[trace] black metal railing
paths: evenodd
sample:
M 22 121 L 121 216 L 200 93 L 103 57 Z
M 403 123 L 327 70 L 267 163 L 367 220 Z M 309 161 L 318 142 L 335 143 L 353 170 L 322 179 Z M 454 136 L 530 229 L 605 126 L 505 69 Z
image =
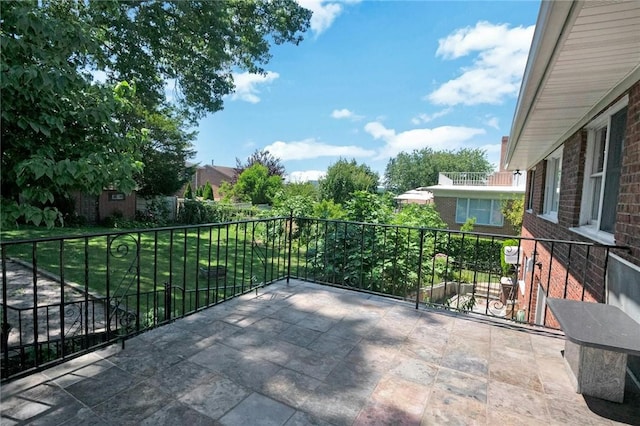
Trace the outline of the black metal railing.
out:
M 559 297 L 602 302 L 608 252 L 620 247 L 565 241 L 541 240 L 477 233 L 297 217 L 292 216 L 211 224 L 1 242 L 2 275 L 2 380 L 12 379 L 131 336 L 282 279 L 295 278 L 408 300 L 416 305 L 470 312 L 551 327 L 556 326 L 544 306 L 544 297 Z M 516 254 L 509 259 L 504 258 L 505 245 Z
M 264 219 L 202 225 L 127 231 L 79 236 L 2 242 L 2 340 L 2 380 L 15 377 L 139 333 L 144 330 L 189 314 L 286 277 L 287 271 L 287 218 Z

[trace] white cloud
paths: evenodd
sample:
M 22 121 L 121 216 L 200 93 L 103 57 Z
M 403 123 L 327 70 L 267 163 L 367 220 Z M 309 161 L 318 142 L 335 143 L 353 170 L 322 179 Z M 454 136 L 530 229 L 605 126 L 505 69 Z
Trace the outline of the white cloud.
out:
M 500 129 L 499 123 L 499 119 L 497 117 L 493 116 L 488 116 L 486 121 L 485 122 L 486 125 L 490 127 L 494 128 L 498 130 Z
M 378 122 L 370 122 L 365 125 L 365 131 L 370 134 L 376 139 L 380 139 L 384 141 L 385 145 L 379 152 L 375 159 L 383 159 L 393 157 L 402 152 L 410 152 L 424 148 L 429 147 L 435 150 L 445 150 L 460 148 L 467 141 L 477 135 L 484 134 L 485 129 L 456 126 L 442 126 L 431 129 L 427 128 L 415 129 L 397 133 L 392 129 L 388 129 Z
M 338 16 L 343 12 L 343 5 L 340 3 L 347 4 L 359 3 L 359 0 L 352 0 L 340 2 L 321 0 L 297 0 L 298 4 L 303 7 L 312 11 L 312 16 L 310 22 L 310 26 L 316 37 L 330 27 Z
M 332 111 L 331 117 L 337 119 L 351 119 L 352 121 L 356 121 L 360 120 L 365 117 L 355 114 L 354 112 L 347 109 L 337 109 Z
M 354 145 L 344 146 L 331 145 L 319 142 L 312 138 L 299 141 L 295 141 L 289 142 L 277 141 L 265 147 L 264 150 L 268 150 L 272 154 L 283 161 L 311 159 L 322 157 L 370 157 L 374 155 L 374 151 L 365 149 Z
M 453 111 L 453 108 L 446 108 L 431 114 L 427 114 L 423 113 L 411 119 L 411 122 L 416 125 L 430 122 L 436 119 L 446 115 Z
M 295 171 L 287 175 L 286 182 L 301 183 L 311 181 L 318 181 L 326 175 L 326 171 L 312 170 L 307 170 L 303 171 Z
M 252 103 L 256 103 L 260 102 L 258 85 L 270 83 L 279 78 L 279 74 L 276 72 L 268 71 L 266 75 L 254 74 L 246 72 L 237 74 L 233 74 L 233 76 L 235 87 L 235 91 L 231 96 L 231 100 L 241 100 Z
M 436 54 L 444 59 L 455 59 L 472 54 L 477 54 L 471 66 L 461 68 L 462 74 L 458 77 L 447 82 L 425 97 L 433 103 L 440 105 L 473 105 L 485 103 L 492 104 L 500 104 L 505 97 L 517 95 L 525 66 L 535 26 L 509 28 L 508 24 L 495 25 L 481 20 L 473 27 L 466 27 L 458 30 L 441 40 Z

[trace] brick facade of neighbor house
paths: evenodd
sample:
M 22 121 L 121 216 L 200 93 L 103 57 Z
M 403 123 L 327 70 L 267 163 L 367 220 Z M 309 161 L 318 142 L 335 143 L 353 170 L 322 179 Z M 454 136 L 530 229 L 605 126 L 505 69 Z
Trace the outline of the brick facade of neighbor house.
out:
M 75 208 L 76 214 L 84 218 L 88 223 L 95 224 L 102 222 L 106 218 L 115 214 L 122 214 L 122 217 L 129 220 L 134 220 L 136 212 L 137 195 L 136 190 L 128 194 L 119 191 L 111 190 L 103 190 L 99 196 L 79 193 L 74 193 Z
M 523 254 L 520 280 L 524 281 L 524 294 L 520 294 L 520 304 L 531 297 L 530 306 L 519 306 L 527 311 L 528 319 L 534 322 L 540 283 L 547 297 L 556 297 L 599 302 L 607 302 L 606 278 L 607 252 L 604 248 L 580 246 L 575 246 L 569 251 L 568 246 L 560 243 L 536 242 L 523 240 L 522 245 Z M 562 168 L 557 223 L 543 215 L 547 160 L 543 160 L 534 166 L 527 175 L 535 180 L 532 185 L 527 184 L 526 200 L 532 197 L 532 209 L 525 212 L 523 220 L 522 236 L 540 239 L 593 242 L 594 240 L 578 232 L 576 227 L 580 226 L 580 218 L 588 144 L 588 131 L 583 127 L 566 140 L 563 145 Z M 640 81 L 611 104 L 628 95 L 626 127 L 622 155 L 622 163 L 614 238 L 616 245 L 628 247 L 632 250 L 612 249 L 611 253 L 640 268 Z M 546 270 L 535 266 L 527 269 L 525 262 L 532 257 L 535 250 L 535 263 L 552 266 Z M 546 307 L 546 324 L 553 326 L 559 326 Z M 606 106 L 594 119 L 610 108 Z M 566 265 L 570 265 L 571 273 L 567 274 Z M 533 187 L 533 194 L 528 193 Z
M 134 219 L 136 211 L 136 199 L 137 195 L 135 190 L 131 194 L 126 194 L 118 191 L 106 190 L 100 194 L 98 202 L 99 208 L 99 216 L 98 221 L 102 221 L 106 218 L 115 214 L 122 214 L 122 217 L 128 219 Z
M 235 172 L 233 167 L 207 165 L 203 166 L 198 166 L 191 180 L 192 189 L 194 193 L 198 187 L 204 186 L 208 182 L 212 185 L 214 196 L 216 201 L 221 199 L 219 189 L 223 182 L 227 182 L 231 183 Z M 180 198 L 183 197 L 187 185 L 185 184 L 175 195 Z

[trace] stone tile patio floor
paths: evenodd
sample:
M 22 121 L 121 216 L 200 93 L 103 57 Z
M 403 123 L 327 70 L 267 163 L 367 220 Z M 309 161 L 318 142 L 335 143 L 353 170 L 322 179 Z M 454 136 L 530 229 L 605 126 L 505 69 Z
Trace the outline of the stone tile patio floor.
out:
M 563 336 L 467 315 L 413 308 L 409 303 L 294 280 L 288 285 L 282 282 L 224 303 L 126 341 L 125 349 L 115 345 L 1 386 L 1 424 L 92 425 L 285 425 L 520 424 L 640 424 L 640 393 L 628 382 L 624 405 L 576 395 L 570 384 L 561 354 L 564 344 Z

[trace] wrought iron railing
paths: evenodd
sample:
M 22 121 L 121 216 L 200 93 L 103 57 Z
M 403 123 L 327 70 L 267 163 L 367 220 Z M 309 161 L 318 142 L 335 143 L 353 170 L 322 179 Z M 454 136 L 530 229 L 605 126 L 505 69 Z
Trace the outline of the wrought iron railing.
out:
M 2 379 L 13 377 L 139 333 L 144 330 L 189 314 L 286 277 L 287 271 L 286 218 L 268 219 L 144 230 L 135 230 L 91 235 L 2 242 L 2 340 Z
M 539 240 L 498 235 L 297 217 L 292 216 L 256 220 L 17 241 L 3 241 L 1 245 L 2 269 L 2 380 L 11 379 L 131 336 L 282 279 L 295 278 L 408 300 L 414 304 L 498 317 L 545 326 L 555 326 L 544 306 L 544 297 L 559 297 L 602 302 L 608 252 L 622 248 L 570 241 Z M 506 246 L 510 256 L 503 257 Z

